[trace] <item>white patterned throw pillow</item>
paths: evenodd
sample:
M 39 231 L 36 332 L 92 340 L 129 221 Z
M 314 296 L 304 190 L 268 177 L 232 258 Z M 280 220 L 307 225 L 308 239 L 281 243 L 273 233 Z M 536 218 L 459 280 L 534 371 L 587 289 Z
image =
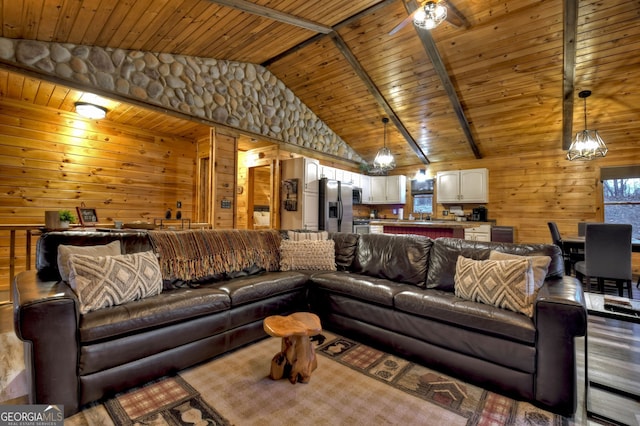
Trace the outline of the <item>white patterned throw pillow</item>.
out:
M 79 298 L 81 314 L 85 314 L 91 311 L 132 301 L 159 294 L 162 290 L 162 277 L 157 256 L 151 251 L 113 256 L 98 256 L 71 255 L 69 261 L 69 283 Z
M 459 256 L 456 264 L 455 283 L 454 291 L 456 296 L 469 300 L 483 303 L 525 314 L 529 317 L 533 317 L 533 306 L 536 290 L 534 280 L 531 260 L 525 258 L 518 260 L 474 260 Z

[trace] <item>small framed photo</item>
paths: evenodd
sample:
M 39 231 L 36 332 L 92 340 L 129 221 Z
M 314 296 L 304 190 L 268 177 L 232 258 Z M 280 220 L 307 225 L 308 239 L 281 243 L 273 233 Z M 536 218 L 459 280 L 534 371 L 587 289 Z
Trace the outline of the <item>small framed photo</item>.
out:
M 76 207 L 78 217 L 81 225 L 84 226 L 92 226 L 98 224 L 98 218 L 97 213 L 95 208 Z

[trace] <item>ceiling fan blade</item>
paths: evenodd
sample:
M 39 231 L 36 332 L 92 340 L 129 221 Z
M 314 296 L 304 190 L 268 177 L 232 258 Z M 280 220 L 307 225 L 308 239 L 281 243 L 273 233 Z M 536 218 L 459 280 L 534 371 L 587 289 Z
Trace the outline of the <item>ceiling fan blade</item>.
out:
M 409 15 L 401 22 L 389 32 L 389 35 L 393 35 L 397 32 L 401 30 L 403 28 L 409 23 L 413 20 L 413 17 L 415 13 L 415 11 Z

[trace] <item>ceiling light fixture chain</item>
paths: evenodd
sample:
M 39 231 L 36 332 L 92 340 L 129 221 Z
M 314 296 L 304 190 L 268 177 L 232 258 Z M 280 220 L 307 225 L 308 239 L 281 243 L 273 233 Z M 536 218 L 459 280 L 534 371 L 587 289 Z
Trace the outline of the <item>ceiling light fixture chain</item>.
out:
M 567 159 L 572 161 L 577 159 L 584 160 L 591 160 L 600 157 L 605 157 L 608 151 L 606 145 L 596 130 L 587 130 L 587 113 L 586 98 L 590 96 L 592 92 L 588 90 L 582 90 L 578 96 L 584 100 L 584 130 L 577 133 L 571 145 L 567 154 Z

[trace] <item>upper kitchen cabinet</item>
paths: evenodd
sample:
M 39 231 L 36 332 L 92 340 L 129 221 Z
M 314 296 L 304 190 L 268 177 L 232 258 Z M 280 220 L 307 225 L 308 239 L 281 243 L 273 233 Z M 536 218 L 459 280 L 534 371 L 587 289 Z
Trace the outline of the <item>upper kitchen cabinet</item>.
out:
M 371 176 L 365 175 L 360 175 L 360 187 L 362 190 L 362 204 L 370 204 L 372 199 L 371 188 Z
M 319 189 L 320 169 L 320 165 L 318 160 L 307 158 L 302 158 L 304 165 L 304 191 L 310 192 L 317 193 Z
M 326 178 L 330 180 L 336 180 L 336 169 L 332 167 L 328 166 L 321 165 L 320 168 L 320 175 L 319 179 L 322 178 Z
M 287 179 L 298 178 L 302 187 L 302 191 L 314 193 L 318 193 L 319 186 L 318 182 L 320 178 L 320 165 L 318 160 L 302 157 L 282 161 L 282 167 L 283 169 L 282 178 Z
M 371 199 L 368 203 L 375 204 L 406 204 L 406 176 L 402 175 L 395 175 L 393 176 L 371 176 L 370 180 L 371 194 Z
M 437 203 L 488 203 L 488 169 L 484 168 L 476 169 L 438 172 L 436 177 L 437 187 Z

